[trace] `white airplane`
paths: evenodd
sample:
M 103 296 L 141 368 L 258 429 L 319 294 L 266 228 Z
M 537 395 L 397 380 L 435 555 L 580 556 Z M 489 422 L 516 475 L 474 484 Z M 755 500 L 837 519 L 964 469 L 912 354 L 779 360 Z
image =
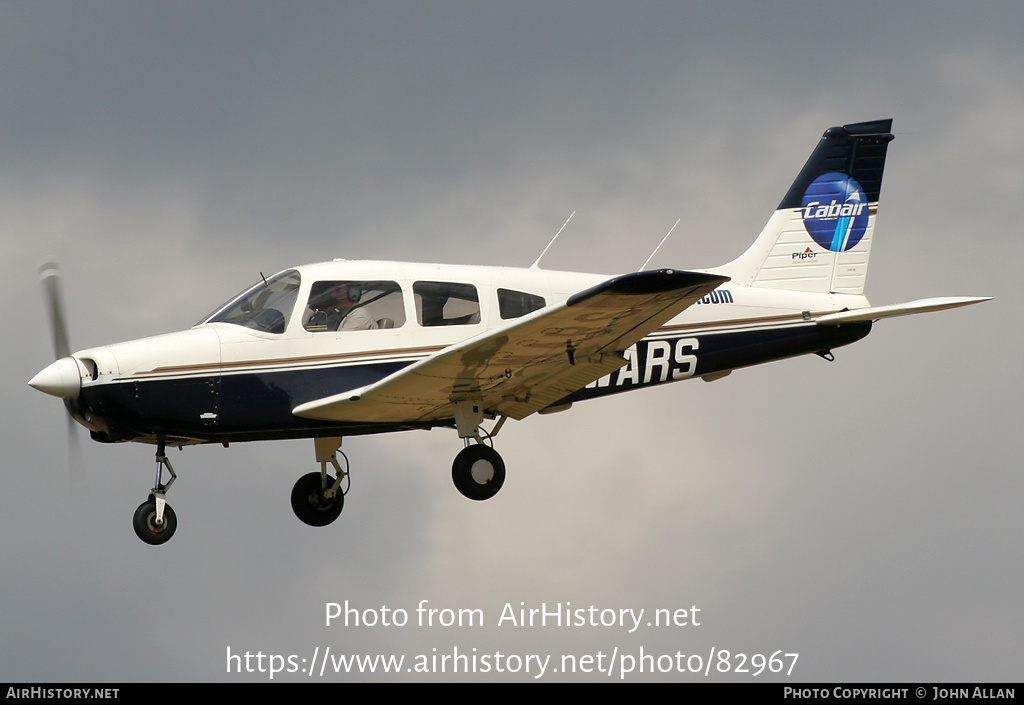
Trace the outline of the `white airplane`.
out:
M 134 515 L 134 529 L 144 542 L 161 545 L 173 535 L 178 521 L 165 496 L 176 476 L 165 454 L 166 446 L 312 437 L 320 470 L 300 477 L 291 494 L 293 510 L 304 523 L 322 527 L 339 517 L 348 487 L 348 461 L 339 450 L 344 436 L 452 426 L 465 444 L 453 462 L 452 478 L 459 491 L 472 500 L 490 499 L 502 486 L 506 468 L 491 443 L 506 420 L 565 410 L 578 401 L 684 379 L 716 380 L 739 368 L 810 353 L 832 360 L 832 349 L 864 338 L 878 319 L 974 304 L 988 298 L 940 298 L 872 308 L 863 292 L 892 120 L 882 120 L 828 129 L 759 236 L 743 255 L 722 267 L 699 271 L 663 269 L 607 276 L 516 268 L 337 260 L 288 269 L 256 283 L 189 330 L 70 353 L 54 267 L 43 270 L 58 359 L 28 382 L 34 388 L 63 399 L 71 416 L 101 442 L 134 441 L 156 445 L 157 473 L 154 487 Z

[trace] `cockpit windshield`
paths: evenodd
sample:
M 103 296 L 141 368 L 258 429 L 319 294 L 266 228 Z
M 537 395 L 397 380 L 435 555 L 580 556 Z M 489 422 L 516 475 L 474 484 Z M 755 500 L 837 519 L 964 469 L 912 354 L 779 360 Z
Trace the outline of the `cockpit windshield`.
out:
M 262 281 L 228 302 L 200 323 L 213 323 L 218 322 L 229 323 L 275 334 L 284 333 L 295 306 L 300 283 L 300 274 L 294 270 L 287 270 Z

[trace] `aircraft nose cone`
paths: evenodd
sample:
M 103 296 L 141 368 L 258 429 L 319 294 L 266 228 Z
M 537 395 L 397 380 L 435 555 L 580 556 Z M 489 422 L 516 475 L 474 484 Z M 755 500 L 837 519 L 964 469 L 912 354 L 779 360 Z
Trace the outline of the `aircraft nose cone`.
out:
M 47 394 L 66 399 L 77 399 L 81 390 L 81 374 L 78 362 L 71 356 L 59 359 L 45 368 L 32 378 L 28 383 L 32 387 Z

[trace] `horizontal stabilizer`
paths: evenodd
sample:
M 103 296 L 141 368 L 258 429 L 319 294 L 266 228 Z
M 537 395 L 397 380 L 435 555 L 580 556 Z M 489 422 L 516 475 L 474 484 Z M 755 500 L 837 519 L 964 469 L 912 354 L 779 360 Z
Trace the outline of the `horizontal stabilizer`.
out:
M 990 300 L 993 297 L 944 297 L 923 299 L 907 303 L 845 311 L 822 316 L 815 320 L 820 325 L 836 325 L 866 321 L 874 321 L 884 318 L 950 309 Z

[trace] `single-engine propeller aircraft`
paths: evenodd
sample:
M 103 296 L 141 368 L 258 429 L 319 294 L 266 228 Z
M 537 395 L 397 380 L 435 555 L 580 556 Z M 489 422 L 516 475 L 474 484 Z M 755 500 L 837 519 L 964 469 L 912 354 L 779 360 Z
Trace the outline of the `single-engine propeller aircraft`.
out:
M 831 361 L 833 349 L 865 337 L 877 319 L 974 304 L 987 298 L 936 298 L 873 308 L 863 294 L 892 120 L 882 120 L 828 128 L 757 239 L 742 256 L 723 266 L 698 272 L 661 268 L 611 277 L 539 269 L 337 260 L 291 268 L 259 281 L 188 330 L 70 353 L 53 266 L 43 272 L 58 359 L 28 382 L 33 388 L 64 399 L 69 414 L 100 442 L 131 441 L 156 444 L 156 483 L 133 517 L 136 533 L 148 544 L 164 544 L 176 530 L 177 518 L 164 497 L 176 477 L 165 453 L 166 446 L 312 437 L 320 470 L 300 477 L 291 494 L 292 507 L 301 521 L 314 526 L 328 525 L 339 516 L 348 487 L 348 461 L 339 450 L 345 436 L 453 426 L 465 445 L 452 464 L 453 484 L 468 498 L 481 501 L 495 495 L 505 479 L 504 463 L 490 442 L 507 420 L 563 410 L 580 401 L 683 379 L 717 380 L 735 369 L 813 352 Z

